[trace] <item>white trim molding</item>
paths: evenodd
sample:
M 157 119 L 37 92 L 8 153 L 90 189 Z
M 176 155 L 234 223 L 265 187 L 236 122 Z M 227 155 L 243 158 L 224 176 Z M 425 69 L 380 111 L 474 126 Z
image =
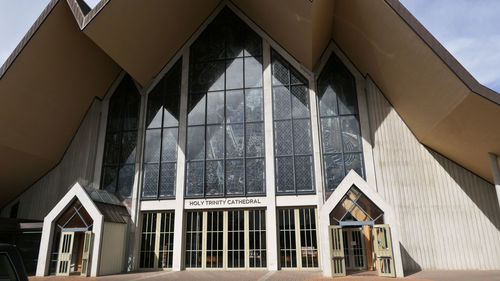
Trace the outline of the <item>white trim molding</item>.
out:
M 330 224 L 329 216 L 331 212 L 342 199 L 352 186 L 355 186 L 379 208 L 384 212 L 384 223 L 390 225 L 393 248 L 393 257 L 395 265 L 396 275 L 398 277 L 404 277 L 403 271 L 400 247 L 399 230 L 399 224 L 393 208 L 380 196 L 376 190 L 372 187 L 353 170 L 352 169 L 342 181 L 322 207 L 319 213 L 319 224 L 321 256 L 321 268 L 322 266 L 324 276 L 331 276 L 332 272 L 330 259 L 332 254 L 330 251 L 328 227 Z
M 50 250 L 52 246 L 55 223 L 59 217 L 73 201 L 75 198 L 79 200 L 82 205 L 91 217 L 93 221 L 93 227 L 92 231 L 93 235 L 93 246 L 91 254 L 90 276 L 94 277 L 99 275 L 100 253 L 104 222 L 103 216 L 86 191 L 79 183 L 75 183 L 62 199 L 55 206 L 44 219 L 36 272 L 36 276 L 44 276 L 48 275 L 50 260 Z

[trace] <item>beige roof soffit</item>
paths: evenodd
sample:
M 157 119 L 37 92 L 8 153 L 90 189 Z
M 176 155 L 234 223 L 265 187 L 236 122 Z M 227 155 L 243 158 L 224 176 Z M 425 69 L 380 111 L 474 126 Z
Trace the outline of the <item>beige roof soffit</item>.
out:
M 454 56 L 447 51 L 443 46 L 404 6 L 399 0 L 384 0 L 395 12 L 423 41 L 464 84 L 470 91 L 479 95 L 499 105 L 500 105 L 500 94 L 493 90 L 481 84 L 456 60 Z
M 24 36 L 10 55 L 3 64 L 0 69 L 0 79 L 2 78 L 17 57 L 28 43 L 44 21 L 48 16 L 59 1 L 60 0 L 51 0 L 47 5 L 25 35 Z

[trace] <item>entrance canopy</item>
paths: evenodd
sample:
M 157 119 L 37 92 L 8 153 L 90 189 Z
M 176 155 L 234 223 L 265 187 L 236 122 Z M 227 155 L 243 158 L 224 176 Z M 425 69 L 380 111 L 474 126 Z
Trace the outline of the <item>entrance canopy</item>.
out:
M 41 276 L 48 275 L 51 251 L 53 248 L 55 230 L 65 232 L 69 231 L 76 232 L 92 231 L 93 240 L 90 253 L 91 257 L 90 276 L 97 276 L 99 273 L 100 261 L 100 251 L 106 223 L 113 223 L 126 224 L 129 215 L 126 208 L 120 203 L 116 197 L 103 190 L 85 190 L 79 183 L 75 183 L 67 193 L 55 206 L 44 219 L 36 275 Z
M 378 193 L 373 187 L 372 187 L 353 170 L 351 170 L 338 186 L 329 198 L 321 208 L 319 216 L 320 236 L 321 249 L 326 249 L 321 252 L 321 260 L 324 276 L 331 276 L 332 272 L 331 262 L 330 264 L 332 253 L 327 249 L 330 249 L 329 226 L 331 224 L 330 215 L 334 217 L 333 221 L 341 225 L 342 219 L 349 215 L 352 217 L 351 222 L 357 219 L 362 222 L 370 221 L 379 222 L 389 225 L 392 237 L 393 253 L 396 275 L 398 277 L 403 277 L 403 271 L 399 241 L 399 225 L 393 209 Z M 383 222 L 381 221 L 382 215 L 383 213 Z M 341 219 L 337 218 L 341 215 Z

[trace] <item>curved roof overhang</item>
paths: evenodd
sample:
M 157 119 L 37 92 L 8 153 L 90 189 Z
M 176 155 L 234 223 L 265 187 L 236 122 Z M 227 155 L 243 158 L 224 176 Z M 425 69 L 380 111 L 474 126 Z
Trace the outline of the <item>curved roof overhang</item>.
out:
M 10 200 L 58 163 L 94 97 L 102 98 L 114 79 L 122 68 L 143 86 L 147 86 L 218 5 L 222 5 L 228 0 L 144 1 L 122 0 L 118 1 L 102 0 L 87 14 L 83 14 L 76 0 L 53 0 L 48 6 L 0 71 L 0 128 L 5 132 L 0 139 L 1 167 L 0 184 L 3 194 L 0 205 Z M 425 29 L 397 0 L 374 1 L 352 0 L 347 1 L 313 0 L 233 0 L 232 3 L 240 9 L 306 68 L 312 70 L 332 38 L 364 75 L 370 75 L 421 142 L 486 179 L 492 182 L 487 152 L 500 153 L 500 130 L 493 125 L 500 123 L 500 95 L 478 83 Z

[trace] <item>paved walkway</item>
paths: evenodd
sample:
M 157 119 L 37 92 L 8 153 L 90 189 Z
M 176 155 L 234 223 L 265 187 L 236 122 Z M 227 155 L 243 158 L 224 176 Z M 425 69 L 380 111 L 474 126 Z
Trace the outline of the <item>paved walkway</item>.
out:
M 230 281 L 234 280 L 241 281 L 273 281 L 277 280 L 298 281 L 331 280 L 340 281 L 344 280 L 351 281 L 366 281 L 370 280 L 383 281 L 394 281 L 398 280 L 409 281 L 443 281 L 447 280 L 456 281 L 500 281 L 500 271 L 423 271 L 404 278 L 389 278 L 370 276 L 352 276 L 337 278 L 322 277 L 320 271 L 218 271 L 181 271 L 179 272 L 165 271 L 163 272 L 150 272 L 132 273 L 106 276 L 95 278 L 88 278 L 76 276 L 66 277 L 32 277 L 28 279 L 32 281 L 59 280 L 73 280 L 90 281 L 97 280 L 110 281 L 169 280 L 185 280 L 208 281 Z

